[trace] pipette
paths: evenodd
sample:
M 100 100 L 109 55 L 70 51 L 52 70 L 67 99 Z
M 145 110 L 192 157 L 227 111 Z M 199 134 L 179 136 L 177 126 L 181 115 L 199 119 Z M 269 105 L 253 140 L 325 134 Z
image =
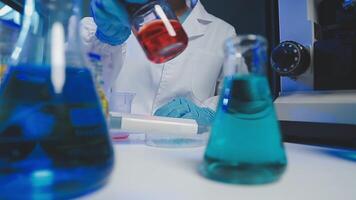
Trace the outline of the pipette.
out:
M 164 117 L 150 116 L 136 115 L 128 114 L 116 113 L 110 112 L 110 130 L 118 130 L 118 132 L 137 134 L 143 134 L 141 133 L 150 134 L 156 134 L 162 136 L 162 135 L 179 136 L 185 137 L 194 136 L 208 131 L 208 127 L 199 126 L 195 120 L 187 119 L 181 119 Z

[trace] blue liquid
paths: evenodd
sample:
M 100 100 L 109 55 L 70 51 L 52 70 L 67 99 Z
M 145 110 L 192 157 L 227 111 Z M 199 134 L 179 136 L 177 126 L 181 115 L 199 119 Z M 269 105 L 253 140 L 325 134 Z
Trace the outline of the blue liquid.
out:
M 88 193 L 104 185 L 114 165 L 113 152 L 109 138 L 106 124 L 90 73 L 86 68 L 67 68 L 65 85 L 61 94 L 55 94 L 51 83 L 50 68 L 45 66 L 19 66 L 10 68 L 0 89 L 0 199 L 65 199 Z
M 268 83 L 265 77 L 249 75 L 242 75 L 225 81 L 224 93 L 221 97 L 215 121 L 212 128 L 211 137 L 205 155 L 204 163 L 200 171 L 209 178 L 220 181 L 229 183 L 250 184 L 256 184 L 269 183 L 278 180 L 285 170 L 287 163 L 278 123 L 269 91 Z

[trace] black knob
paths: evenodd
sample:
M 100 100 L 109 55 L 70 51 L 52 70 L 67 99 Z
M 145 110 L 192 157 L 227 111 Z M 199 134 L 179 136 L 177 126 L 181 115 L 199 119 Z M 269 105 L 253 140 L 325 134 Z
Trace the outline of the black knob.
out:
M 288 76 L 293 77 L 298 76 L 304 73 L 308 68 L 310 64 L 311 60 L 310 54 L 308 50 L 302 45 L 296 42 L 290 41 L 285 41 L 280 44 L 272 51 L 271 62 L 272 67 L 279 75 L 284 76 Z

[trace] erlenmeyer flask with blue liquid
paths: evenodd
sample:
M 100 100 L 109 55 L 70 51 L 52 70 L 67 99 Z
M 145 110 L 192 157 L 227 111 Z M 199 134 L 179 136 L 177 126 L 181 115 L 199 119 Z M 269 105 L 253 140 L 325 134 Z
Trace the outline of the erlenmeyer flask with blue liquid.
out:
M 222 182 L 242 184 L 260 184 L 273 182 L 279 179 L 285 170 L 287 163 L 279 126 L 270 92 L 268 80 L 265 75 L 265 69 L 267 62 L 267 41 L 262 37 L 254 35 L 245 35 L 228 40 L 226 44 L 226 58 L 224 68 L 225 75 L 224 86 L 221 92 L 216 118 L 213 125 L 211 134 L 204 158 L 204 162 L 201 167 L 201 173 L 207 177 Z
M 0 199 L 66 199 L 90 192 L 104 185 L 107 180 L 114 164 L 113 151 L 109 137 L 106 123 L 91 74 L 84 64 L 80 47 L 79 24 L 81 6 L 81 0 L 27 0 L 25 4 L 23 24 L 16 46 L 12 54 L 12 61 L 7 72 L 3 83 L 0 88 Z

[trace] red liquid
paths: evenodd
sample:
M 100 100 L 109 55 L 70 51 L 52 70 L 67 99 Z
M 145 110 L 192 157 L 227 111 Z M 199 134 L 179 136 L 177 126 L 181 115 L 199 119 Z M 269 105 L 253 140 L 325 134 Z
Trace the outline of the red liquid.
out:
M 157 20 L 143 26 L 139 31 L 135 33 L 149 60 L 153 62 L 158 64 L 166 62 L 174 58 L 184 51 L 188 44 L 188 38 L 181 24 L 176 20 L 171 20 L 170 22 L 176 32 L 176 36 L 171 36 L 168 31 L 164 24 L 161 20 Z

